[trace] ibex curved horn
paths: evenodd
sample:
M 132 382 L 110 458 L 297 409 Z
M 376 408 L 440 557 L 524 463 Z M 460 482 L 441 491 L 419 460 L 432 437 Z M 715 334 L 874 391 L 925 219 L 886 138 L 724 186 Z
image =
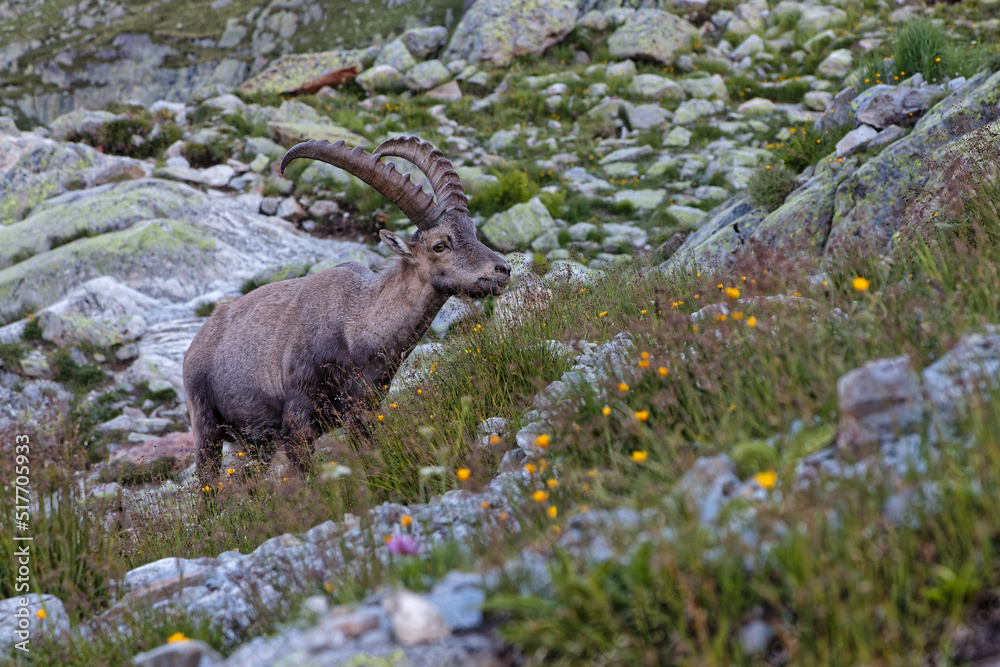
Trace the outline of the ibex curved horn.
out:
M 444 209 L 434 203 L 433 198 L 425 193 L 420 186 L 410 181 L 409 174 L 400 174 L 392 163 L 382 163 L 380 153 L 369 154 L 360 146 L 351 148 L 342 139 L 332 144 L 325 140 L 315 140 L 297 144 L 287 151 L 280 165 L 282 174 L 291 161 L 298 158 L 315 159 L 343 169 L 360 179 L 378 191 L 397 207 L 420 229 L 434 226 Z
M 438 206 L 442 212 L 452 208 L 458 208 L 468 213 L 468 201 L 458 175 L 450 162 L 442 152 L 429 143 L 414 136 L 386 140 L 375 149 L 375 153 L 384 156 L 396 156 L 407 160 L 415 165 L 427 176 L 438 202 Z

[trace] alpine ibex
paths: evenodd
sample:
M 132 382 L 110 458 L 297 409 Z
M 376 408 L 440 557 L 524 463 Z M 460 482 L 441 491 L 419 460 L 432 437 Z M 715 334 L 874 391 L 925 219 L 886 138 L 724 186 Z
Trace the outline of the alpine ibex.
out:
M 510 268 L 502 258 L 479 241 L 459 177 L 442 153 L 417 137 L 401 137 L 383 142 L 370 156 L 360 147 L 350 148 L 343 142 L 311 141 L 298 144 L 285 153 L 280 170 L 299 157 L 319 160 L 346 170 L 379 191 L 419 228 L 408 241 L 387 230 L 380 230 L 381 241 L 398 256 L 375 273 L 359 262 L 346 262 L 313 275 L 265 285 L 231 303 L 219 306 L 191 343 L 184 360 L 183 377 L 193 427 L 199 477 L 206 486 L 220 473 L 223 440 L 280 440 L 291 462 L 303 470 L 311 457 L 312 444 L 322 425 L 343 421 L 360 402 L 382 397 L 402 361 L 410 354 L 448 297 L 460 293 L 475 298 L 499 294 L 510 280 Z M 382 159 L 392 155 L 411 161 L 427 176 L 437 201 Z

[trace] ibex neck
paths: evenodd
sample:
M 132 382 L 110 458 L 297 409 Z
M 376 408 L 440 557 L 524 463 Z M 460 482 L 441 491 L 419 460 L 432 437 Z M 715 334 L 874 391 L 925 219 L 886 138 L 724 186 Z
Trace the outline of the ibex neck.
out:
M 422 280 L 413 266 L 403 259 L 396 259 L 378 273 L 376 298 L 383 318 L 384 328 L 378 324 L 383 333 L 382 337 L 388 351 L 398 358 L 402 354 L 408 354 L 423 336 L 448 297 L 439 293 L 430 283 Z

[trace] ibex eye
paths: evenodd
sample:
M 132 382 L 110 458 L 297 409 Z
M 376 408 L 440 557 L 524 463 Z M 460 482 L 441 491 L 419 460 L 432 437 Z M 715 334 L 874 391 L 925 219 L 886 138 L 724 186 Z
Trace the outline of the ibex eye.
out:
M 433 250 L 439 253 L 444 251 L 447 247 L 445 243 L 441 242 L 439 242 L 433 246 Z

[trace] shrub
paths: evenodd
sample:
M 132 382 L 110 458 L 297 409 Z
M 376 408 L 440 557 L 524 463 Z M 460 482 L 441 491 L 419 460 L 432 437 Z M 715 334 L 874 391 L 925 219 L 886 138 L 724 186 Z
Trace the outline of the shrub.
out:
M 199 168 L 206 168 L 224 162 L 233 155 L 233 147 L 227 138 L 216 137 L 203 144 L 190 142 L 185 145 L 183 151 L 184 157 L 188 160 L 192 167 Z
M 216 306 L 216 302 L 204 301 L 197 304 L 194 309 L 194 314 L 198 317 L 209 317 L 213 313 Z
M 506 210 L 516 204 L 526 202 L 537 194 L 539 190 L 538 185 L 529 179 L 527 173 L 512 167 L 492 172 L 498 177 L 498 182 L 490 184 L 480 189 L 470 202 L 470 211 L 489 217 L 496 213 Z
M 849 123 L 824 131 L 817 130 L 813 125 L 805 125 L 800 128 L 791 128 L 792 134 L 785 142 L 772 151 L 788 168 L 797 173 L 814 164 L 834 150 L 837 143 L 850 131 L 851 127 Z
M 810 82 L 796 79 L 789 80 L 778 85 L 765 86 L 755 79 L 741 75 L 729 77 L 726 85 L 733 100 L 747 100 L 758 97 L 768 99 L 774 102 L 783 103 L 795 103 L 800 101 L 806 92 L 810 91 Z
M 770 212 L 780 207 L 787 197 L 796 187 L 795 174 L 783 165 L 768 166 L 764 165 L 757 168 L 750 177 L 746 189 L 747 197 L 754 206 Z
M 99 384 L 106 379 L 104 372 L 99 366 L 92 364 L 80 364 L 73 359 L 67 351 L 61 349 L 54 358 L 55 374 L 56 380 L 67 384 L 76 389 L 87 389 Z
M 43 341 L 43 333 L 38 318 L 29 316 L 29 318 L 22 333 L 22 340 L 29 341 Z

